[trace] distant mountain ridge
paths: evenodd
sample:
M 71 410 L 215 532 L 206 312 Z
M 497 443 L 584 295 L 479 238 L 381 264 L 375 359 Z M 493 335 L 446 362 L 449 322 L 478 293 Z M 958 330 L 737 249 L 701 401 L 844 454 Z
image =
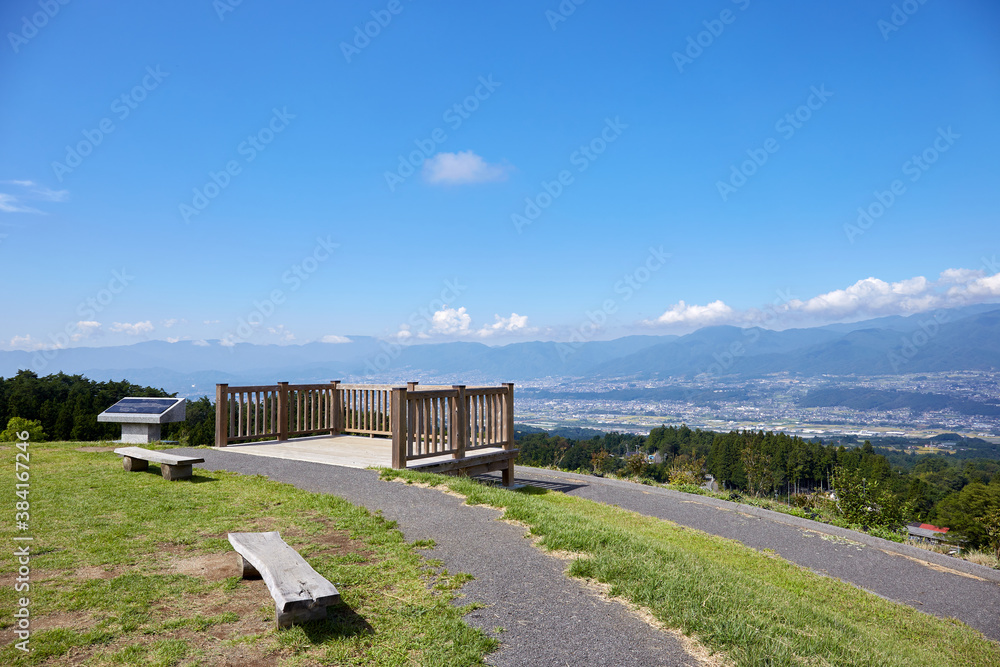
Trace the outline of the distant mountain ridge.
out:
M 751 378 L 781 372 L 804 375 L 876 375 L 959 370 L 996 371 L 1000 368 L 1000 306 L 994 304 L 845 324 L 782 331 L 726 326 L 707 327 L 683 336 L 635 336 L 577 344 L 535 341 L 492 347 L 476 342 L 454 342 L 406 346 L 392 345 L 372 337 L 350 336 L 350 342 L 277 346 L 242 343 L 227 348 L 217 343 L 149 341 L 132 345 L 100 348 L 72 348 L 50 352 L 0 351 L 0 376 L 10 377 L 20 369 L 31 369 L 41 375 L 58 372 L 83 374 L 95 380 L 126 379 L 139 384 L 157 386 L 189 396 L 214 392 L 214 383 L 246 384 L 323 381 L 332 379 L 397 382 L 428 377 L 463 383 L 540 380 L 545 378 L 646 379 L 693 377 L 702 374 Z M 49 358 L 44 365 L 34 363 Z

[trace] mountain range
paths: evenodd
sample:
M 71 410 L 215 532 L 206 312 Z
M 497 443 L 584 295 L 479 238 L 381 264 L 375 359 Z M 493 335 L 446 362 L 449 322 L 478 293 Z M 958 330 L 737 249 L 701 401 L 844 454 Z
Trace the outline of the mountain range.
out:
M 481 343 L 459 342 L 401 346 L 365 336 L 349 336 L 349 342 L 294 345 L 257 345 L 245 342 L 226 347 L 216 342 L 179 342 L 149 341 L 126 346 L 71 348 L 38 352 L 0 351 L 0 376 L 9 377 L 26 368 L 43 375 L 60 371 L 97 380 L 119 379 L 160 387 L 183 396 L 213 395 L 215 383 L 246 384 L 340 380 L 402 382 L 409 379 L 472 383 L 573 378 L 652 380 L 695 376 L 702 373 L 750 378 L 781 372 L 803 375 L 880 375 L 957 370 L 1000 371 L 1000 305 L 991 304 L 817 327 L 778 331 L 727 326 L 706 327 L 684 336 L 629 336 L 613 340 L 576 343 L 534 341 L 492 347 Z

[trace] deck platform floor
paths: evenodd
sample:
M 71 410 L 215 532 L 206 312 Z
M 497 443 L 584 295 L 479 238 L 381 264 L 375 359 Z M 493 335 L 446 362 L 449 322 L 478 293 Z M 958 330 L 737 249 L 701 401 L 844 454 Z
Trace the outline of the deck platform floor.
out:
M 354 468 L 382 467 L 391 468 L 391 439 L 383 437 L 374 437 L 350 435 L 316 436 L 290 439 L 286 441 L 270 441 L 230 444 L 221 451 L 310 462 Z M 411 464 L 446 462 L 453 459 L 451 453 L 441 456 L 424 458 L 411 461 Z M 468 458 L 503 451 L 501 447 L 471 450 L 467 454 Z

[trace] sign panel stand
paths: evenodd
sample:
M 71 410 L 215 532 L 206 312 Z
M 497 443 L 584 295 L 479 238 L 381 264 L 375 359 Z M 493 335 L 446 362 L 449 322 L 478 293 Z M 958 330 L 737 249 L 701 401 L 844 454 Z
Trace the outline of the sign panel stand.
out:
M 161 439 L 161 424 L 184 421 L 186 417 L 186 398 L 152 398 L 130 397 L 123 399 L 98 415 L 97 422 L 116 422 L 122 425 L 122 443 L 135 444 L 147 444 Z

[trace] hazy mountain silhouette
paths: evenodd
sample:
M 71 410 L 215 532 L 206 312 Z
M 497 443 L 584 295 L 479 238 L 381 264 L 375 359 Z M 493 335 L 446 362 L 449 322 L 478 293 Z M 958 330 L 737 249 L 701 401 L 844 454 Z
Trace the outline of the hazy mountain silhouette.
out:
M 508 380 L 519 382 L 548 378 L 662 378 L 711 374 L 755 377 L 780 371 L 809 375 L 889 374 L 958 370 L 1000 370 L 1000 307 L 969 307 L 845 324 L 778 331 L 727 326 L 707 327 L 683 336 L 630 336 L 612 340 L 581 343 L 527 342 L 492 347 L 475 341 L 399 346 L 364 336 L 350 336 L 350 342 L 278 346 L 242 343 L 227 347 L 214 340 L 205 343 L 150 341 L 127 346 L 72 348 L 44 353 L 0 352 L 0 376 L 10 377 L 20 369 L 30 369 L 42 375 L 56 372 L 81 373 L 95 380 L 122 379 L 161 387 L 187 395 L 214 392 L 214 383 L 255 384 L 283 381 L 298 382 L 355 379 L 399 382 L 428 377 L 468 383 Z

